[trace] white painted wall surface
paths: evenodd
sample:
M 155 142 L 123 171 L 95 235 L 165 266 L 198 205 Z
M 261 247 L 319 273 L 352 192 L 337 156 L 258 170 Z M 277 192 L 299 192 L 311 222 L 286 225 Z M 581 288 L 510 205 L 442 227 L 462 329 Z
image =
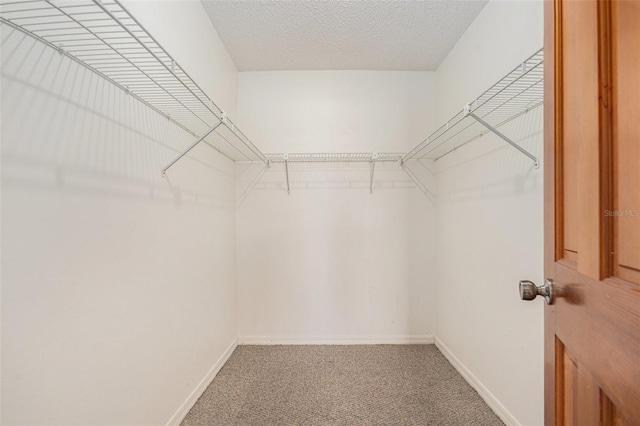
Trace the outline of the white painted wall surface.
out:
M 437 184 L 437 249 L 438 254 L 437 327 L 436 335 L 440 341 L 501 405 L 497 407 L 507 421 L 527 425 L 543 424 L 543 301 L 523 302 L 519 300 L 517 287 L 519 279 L 530 279 L 540 284 L 543 280 L 543 169 L 534 169 L 530 160 L 495 136 L 486 136 L 438 161 Z M 543 6 L 541 1 L 490 1 L 437 71 L 438 109 L 441 123 L 448 118 L 543 45 Z M 542 154 L 542 107 L 500 129 L 540 158 Z
M 92 73 L 29 38 L 2 26 L 2 424 L 166 424 L 237 337 L 234 246 L 235 198 L 234 164 L 206 146 L 200 146 L 168 172 L 169 179 L 160 178 L 160 168 L 193 140 L 191 136 Z M 145 2 L 128 4 L 155 35 L 216 100 L 231 112 L 235 111 L 235 68 L 221 47 L 200 3 Z
M 370 164 L 291 164 L 290 169 L 291 194 L 287 196 L 284 169 L 281 163 L 268 168 L 238 164 L 237 263 L 240 342 L 390 342 L 423 340 L 434 332 L 434 229 L 433 178 L 421 165 L 412 165 L 420 179 L 418 185 L 396 164 L 376 166 L 373 194 L 369 193 Z M 426 72 L 304 71 L 300 72 L 248 72 L 239 74 L 239 122 L 249 136 L 258 141 L 265 152 L 402 152 L 417 142 L 434 124 L 434 74 Z

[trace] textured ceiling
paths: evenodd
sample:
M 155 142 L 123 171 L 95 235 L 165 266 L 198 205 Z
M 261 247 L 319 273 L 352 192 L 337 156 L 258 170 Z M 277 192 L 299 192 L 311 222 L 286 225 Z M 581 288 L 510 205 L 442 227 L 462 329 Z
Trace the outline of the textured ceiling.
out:
M 435 70 L 484 6 L 488 0 L 227 0 L 202 0 L 204 6 L 239 71 L 264 70 Z

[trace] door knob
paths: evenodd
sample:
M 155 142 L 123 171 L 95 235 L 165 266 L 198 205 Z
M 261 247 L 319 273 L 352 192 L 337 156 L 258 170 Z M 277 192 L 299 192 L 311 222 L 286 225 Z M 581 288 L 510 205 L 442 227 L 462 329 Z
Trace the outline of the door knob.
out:
M 527 280 L 523 280 L 519 282 L 519 286 L 520 298 L 527 301 L 535 299 L 538 295 L 543 296 L 547 304 L 552 304 L 554 299 L 553 285 L 553 281 L 547 278 L 543 286 L 537 286 L 532 282 Z

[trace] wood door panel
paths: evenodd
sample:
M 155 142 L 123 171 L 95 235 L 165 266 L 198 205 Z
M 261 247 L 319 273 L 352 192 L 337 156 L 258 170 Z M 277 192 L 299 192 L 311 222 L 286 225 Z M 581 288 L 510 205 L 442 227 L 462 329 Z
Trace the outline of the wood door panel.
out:
M 567 425 L 577 424 L 587 426 L 597 426 L 600 422 L 600 388 L 586 371 L 578 365 L 575 359 L 567 348 L 560 341 L 558 362 L 561 366 L 561 374 L 559 382 L 559 393 L 565 402 L 562 409 L 560 423 Z
M 617 426 L 630 425 L 626 418 L 606 394 L 591 374 L 579 364 L 573 355 L 558 338 L 556 345 L 556 363 L 558 367 L 558 379 L 556 383 L 556 391 L 562 402 L 559 406 L 556 425 L 603 426 Z
M 640 68 L 640 32 L 637 27 L 640 20 L 640 1 L 622 1 L 612 4 L 613 30 L 613 97 L 616 108 L 614 112 L 613 141 L 613 152 L 615 168 L 614 185 L 614 204 L 612 209 L 614 225 L 614 275 L 640 285 Z
M 564 258 L 579 264 L 581 241 L 587 234 L 580 232 L 584 221 L 580 219 L 587 213 L 583 206 L 589 203 L 592 192 L 582 189 L 581 179 L 594 175 L 580 166 L 582 162 L 575 160 L 591 154 L 588 148 L 598 144 L 597 130 L 598 126 L 598 82 L 597 35 L 585 29 L 597 26 L 596 2 L 590 1 L 578 2 L 570 1 L 563 3 L 563 35 L 562 44 L 566 57 L 562 71 L 563 91 L 563 133 L 561 137 L 564 155 L 562 164 L 563 196 L 563 248 Z
M 601 413 L 600 417 L 602 426 L 633 426 L 631 422 L 620 412 L 613 402 L 609 399 L 607 395 L 602 392 L 600 394 L 601 399 L 600 404 L 601 409 Z
M 625 413 L 631 418 L 640 419 L 640 365 L 637 358 L 640 353 L 640 313 L 638 309 L 640 305 L 640 292 L 630 292 L 627 284 L 611 280 L 595 283 L 585 277 L 573 268 L 560 266 L 556 271 L 556 291 L 555 334 L 565 348 L 570 348 L 572 358 L 579 368 L 588 373 L 617 407 L 629 407 Z

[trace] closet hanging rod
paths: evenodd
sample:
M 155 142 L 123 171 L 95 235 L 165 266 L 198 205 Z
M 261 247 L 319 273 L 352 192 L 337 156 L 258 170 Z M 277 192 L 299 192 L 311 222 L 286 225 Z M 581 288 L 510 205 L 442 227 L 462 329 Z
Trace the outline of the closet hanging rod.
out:
M 543 50 L 540 49 L 506 75 L 477 98 L 469 103 L 465 107 L 426 138 L 403 157 L 403 162 L 412 159 L 426 159 L 437 160 L 479 138 L 490 132 L 494 133 L 535 162 L 533 166 L 538 167 L 539 163 L 536 157 L 497 129 L 543 104 L 543 79 L 544 75 L 543 58 Z
M 249 160 L 267 162 L 266 157 L 226 115 L 176 61 L 118 0 L 79 0 L 72 3 L 62 0 L 14 0 L 0 2 L 0 22 L 34 38 L 102 77 L 169 120 L 198 139 L 203 135 L 211 134 L 205 142 L 227 157 L 235 161 Z M 208 131 L 218 123 L 214 132 Z

